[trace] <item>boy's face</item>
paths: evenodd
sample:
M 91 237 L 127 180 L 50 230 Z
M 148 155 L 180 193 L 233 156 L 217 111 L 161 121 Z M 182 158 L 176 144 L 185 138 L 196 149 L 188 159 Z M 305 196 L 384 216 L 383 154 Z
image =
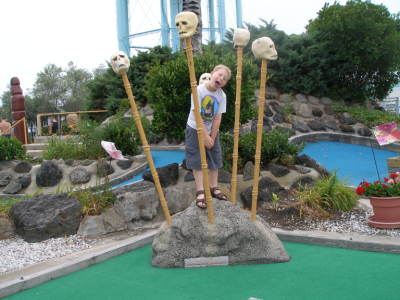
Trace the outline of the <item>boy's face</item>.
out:
M 228 80 L 228 76 L 229 76 L 226 70 L 222 68 L 216 70 L 211 73 L 211 78 L 209 82 L 208 80 L 208 88 L 215 90 L 219 88 L 221 88 L 225 86 Z

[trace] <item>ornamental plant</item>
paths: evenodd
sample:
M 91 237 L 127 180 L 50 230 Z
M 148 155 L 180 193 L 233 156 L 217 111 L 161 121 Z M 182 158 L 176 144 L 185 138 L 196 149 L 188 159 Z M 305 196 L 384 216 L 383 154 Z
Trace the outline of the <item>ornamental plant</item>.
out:
M 390 173 L 388 178 L 385 176 L 383 183 L 380 179 L 371 183 L 366 181 L 362 181 L 356 189 L 356 193 L 359 195 L 371 196 L 376 197 L 395 197 L 400 196 L 400 171 L 395 173 Z

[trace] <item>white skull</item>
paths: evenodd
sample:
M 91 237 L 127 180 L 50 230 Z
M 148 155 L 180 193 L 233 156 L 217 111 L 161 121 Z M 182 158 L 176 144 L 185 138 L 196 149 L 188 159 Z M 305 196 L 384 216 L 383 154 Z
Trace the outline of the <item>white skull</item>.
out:
M 241 47 L 245 47 L 249 41 L 250 37 L 250 32 L 246 29 L 240 28 L 236 28 L 235 27 L 233 36 L 234 46 L 236 47 L 240 46 Z
M 195 13 L 189 11 L 185 11 L 176 15 L 175 20 L 176 26 L 178 27 L 179 33 L 181 39 L 186 38 L 193 36 L 196 32 L 196 30 L 198 23 L 198 19 Z
M 113 55 L 112 54 L 111 61 L 112 68 L 116 73 L 120 74 L 125 73 L 128 71 L 130 65 L 130 61 L 128 56 L 124 53 L 125 52 L 120 51 Z
M 211 74 L 209 73 L 205 73 L 201 74 L 201 75 L 199 79 L 199 85 L 202 84 L 203 84 L 211 79 Z
M 274 42 L 268 37 L 261 37 L 261 38 L 254 40 L 252 44 L 252 51 L 255 57 L 258 58 L 269 60 L 276 60 L 278 57 L 277 52 L 275 48 Z

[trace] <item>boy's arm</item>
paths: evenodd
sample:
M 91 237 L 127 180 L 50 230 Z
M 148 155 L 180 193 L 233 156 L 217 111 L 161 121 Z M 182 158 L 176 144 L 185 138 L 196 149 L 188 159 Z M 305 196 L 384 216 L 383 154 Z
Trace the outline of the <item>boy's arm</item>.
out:
M 221 122 L 222 116 L 222 114 L 220 113 L 216 115 L 215 116 L 212 123 L 211 132 L 210 137 L 211 137 L 214 142 L 218 133 Z

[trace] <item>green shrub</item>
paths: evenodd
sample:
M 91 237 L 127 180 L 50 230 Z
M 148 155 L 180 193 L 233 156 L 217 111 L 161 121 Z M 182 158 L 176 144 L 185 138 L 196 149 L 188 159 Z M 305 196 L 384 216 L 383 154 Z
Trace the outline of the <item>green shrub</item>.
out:
M 61 140 L 57 138 L 52 138 L 43 154 L 43 158 L 48 160 L 53 159 L 97 159 L 108 156 L 101 146 L 101 140 L 108 141 L 115 143 L 116 148 L 121 151 L 123 155 L 136 155 L 141 152 L 139 135 L 134 124 L 133 118 L 125 118 L 117 114 L 108 124 L 100 126 L 97 122 L 86 120 L 79 123 L 79 136 L 75 136 L 65 140 Z M 149 127 L 149 123 L 145 121 L 143 124 L 144 128 Z
M 82 216 L 86 216 L 91 215 L 89 216 L 100 215 L 107 208 L 112 206 L 116 199 L 116 197 L 111 190 L 106 190 L 98 192 L 94 192 L 90 190 L 79 190 L 81 191 L 72 192 L 71 195 L 77 198 L 81 202 L 82 206 L 81 208 Z
M 64 140 L 62 140 L 57 137 L 50 138 L 46 147 L 42 155 L 44 160 L 59 159 L 84 159 L 85 157 L 84 149 L 81 144 L 79 144 L 77 139 L 72 137 Z
M 341 211 L 349 211 L 356 205 L 358 197 L 351 188 L 346 186 L 345 180 L 339 180 L 335 171 L 331 175 L 323 177 L 316 181 L 314 185 L 311 188 L 305 187 L 297 193 L 298 198 L 296 202 L 299 208 L 300 213 L 303 214 L 320 217 L 329 216 L 328 210 Z
M 371 127 L 382 124 L 391 122 L 395 122 L 400 123 L 400 116 L 390 112 L 383 111 L 370 109 L 360 106 L 345 106 L 335 105 L 331 108 L 337 112 L 346 112 L 352 115 L 353 118 L 359 122 Z
M 287 164 L 289 160 L 289 156 L 294 156 L 298 153 L 303 149 L 304 145 L 300 145 L 290 144 L 288 140 L 289 134 L 282 132 L 280 129 L 276 128 L 265 134 L 264 133 L 262 137 L 261 154 L 261 164 L 265 167 L 270 162 L 275 162 Z M 240 138 L 239 143 L 239 152 L 243 162 L 252 161 L 254 162 L 254 159 L 256 147 L 256 133 L 249 133 Z
M 9 138 L 8 137 L 0 136 L 0 160 L 8 160 L 21 159 L 25 157 L 26 155 L 26 150 L 22 143 L 17 139 L 13 137 Z

